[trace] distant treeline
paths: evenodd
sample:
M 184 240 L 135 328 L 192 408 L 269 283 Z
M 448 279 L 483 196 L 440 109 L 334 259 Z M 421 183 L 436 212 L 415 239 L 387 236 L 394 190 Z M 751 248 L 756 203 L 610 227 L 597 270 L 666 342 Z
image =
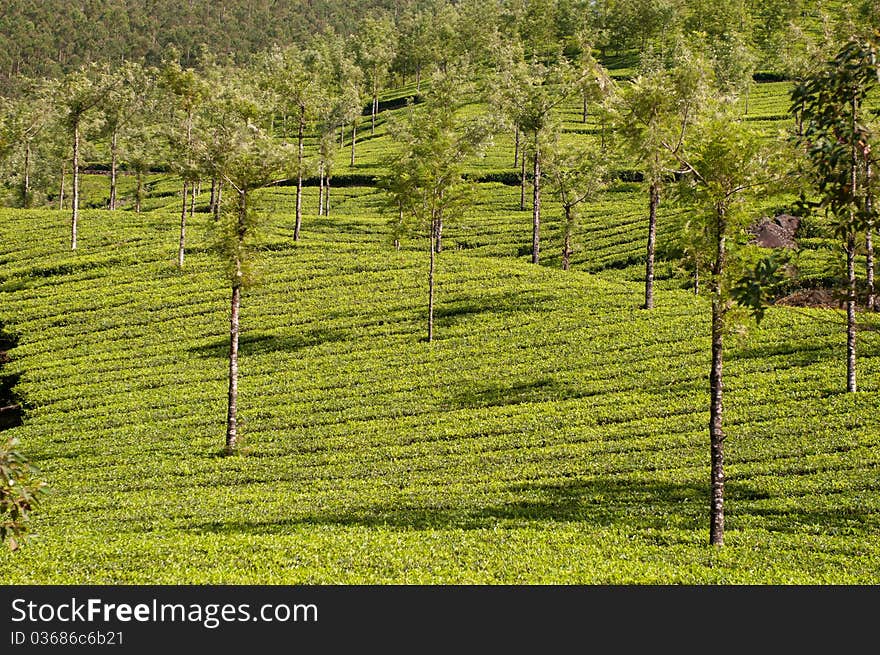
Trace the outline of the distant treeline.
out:
M 394 13 L 414 4 L 413 0 L 227 0 L 220 2 L 213 0 L 86 0 L 77 3 L 66 0 L 3 0 L 0 12 L 0 93 L 8 92 L 12 80 L 19 76 L 57 76 L 92 61 L 142 60 L 149 64 L 161 61 L 171 47 L 179 51 L 183 65 L 194 65 L 206 52 L 216 56 L 230 55 L 237 60 L 277 44 L 283 45 L 303 41 L 308 35 L 330 28 L 345 34 L 365 16 L 379 8 Z
M 828 28 L 829 21 L 880 25 L 880 3 L 870 0 L 847 2 L 796 0 L 499 0 L 489 3 L 484 0 L 230 0 L 85 0 L 75 3 L 68 0 L 3 0 L 0 12 L 0 95 L 11 95 L 19 77 L 56 77 L 91 62 L 116 62 L 136 60 L 149 65 L 163 61 L 173 49 L 183 66 L 195 66 L 209 58 L 232 59 L 236 64 L 269 47 L 303 43 L 314 34 L 331 30 L 344 36 L 355 33 L 365 17 L 385 12 L 401 27 L 419 13 L 431 16 L 430 26 L 442 32 L 449 9 L 473 17 L 494 14 L 500 18 L 502 31 L 518 31 L 525 42 L 535 45 L 534 55 L 545 57 L 561 45 L 563 49 L 575 43 L 577 33 L 587 29 L 604 56 L 630 50 L 663 47 L 662 42 L 678 30 L 701 33 L 725 47 L 734 47 L 726 36 L 732 24 L 748 36 L 749 47 L 755 49 L 757 68 L 777 76 L 787 67 L 793 43 L 802 40 L 804 31 L 820 33 Z M 457 25 L 446 38 L 462 38 L 461 31 L 478 31 L 489 27 L 478 22 Z

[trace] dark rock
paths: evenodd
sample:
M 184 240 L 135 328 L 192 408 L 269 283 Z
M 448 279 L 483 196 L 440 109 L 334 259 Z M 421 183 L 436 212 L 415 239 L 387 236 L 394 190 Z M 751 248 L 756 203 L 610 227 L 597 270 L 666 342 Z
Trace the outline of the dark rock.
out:
M 780 214 L 771 219 L 766 217 L 762 219 L 757 223 L 749 228 L 749 232 L 752 236 L 749 242 L 756 245 L 767 248 L 788 248 L 793 249 L 798 247 L 795 235 L 800 225 L 801 218 L 786 214 Z

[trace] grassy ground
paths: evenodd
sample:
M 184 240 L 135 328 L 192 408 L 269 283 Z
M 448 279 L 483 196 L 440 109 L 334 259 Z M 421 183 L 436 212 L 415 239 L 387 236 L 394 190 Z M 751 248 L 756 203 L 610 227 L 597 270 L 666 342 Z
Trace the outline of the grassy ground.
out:
M 640 311 L 645 191 L 640 183 L 618 183 L 587 209 L 576 234 L 573 271 L 559 271 L 560 212 L 548 201 L 541 267 L 530 265 L 531 213 L 519 210 L 519 188 L 498 183 L 481 183 L 468 213 L 445 227 L 445 248 L 438 261 L 436 342 L 425 343 L 427 245 L 411 238 L 394 250 L 384 198 L 372 187 L 335 188 L 330 217 L 315 217 L 316 189 L 307 187 L 302 241 L 293 243 L 292 188 L 263 190 L 256 284 L 245 293 L 242 312 L 241 453 L 223 458 L 229 292 L 212 241 L 212 219 L 202 211 L 191 221 L 186 266 L 176 269 L 178 183 L 170 176 L 154 176 L 145 212 L 85 210 L 78 252 L 68 251 L 68 212 L 7 210 L 0 217 L 0 321 L 19 340 L 3 373 L 21 375 L 17 390 L 26 405 L 25 424 L 12 430 L 53 488 L 34 523 L 35 539 L 17 554 L 0 553 L 0 582 L 11 583 L 878 583 L 880 568 L 880 415 L 880 321 L 864 316 L 859 339 L 859 393 L 845 394 L 844 321 L 840 311 L 773 307 L 759 328 L 744 322 L 728 335 L 726 375 L 727 537 L 724 549 L 708 548 L 708 302 L 686 290 L 687 282 L 673 262 L 661 263 L 656 310 Z M 387 145 L 384 119 L 359 148 L 359 170 L 375 174 Z M 754 89 L 749 112 L 775 125 L 781 93 L 776 82 Z M 476 171 L 511 169 L 512 149 L 501 140 Z M 93 176 L 85 184 L 86 198 L 100 205 L 107 177 Z M 669 238 L 679 208 L 666 204 L 660 219 L 661 243 Z

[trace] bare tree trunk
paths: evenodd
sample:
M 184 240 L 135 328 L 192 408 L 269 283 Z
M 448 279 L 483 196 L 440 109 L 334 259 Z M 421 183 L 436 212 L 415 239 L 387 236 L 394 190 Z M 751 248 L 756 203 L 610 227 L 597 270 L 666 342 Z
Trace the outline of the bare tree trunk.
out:
M 428 314 L 427 341 L 432 343 L 433 337 L 433 324 L 434 302 L 434 284 L 435 262 L 435 244 L 434 242 L 436 230 L 436 219 L 432 217 L 429 249 L 430 253 L 429 268 L 429 293 Z
M 61 172 L 59 194 L 59 210 L 64 210 L 64 202 L 65 180 L 65 167 L 63 161 L 61 167 Z
M 582 123 L 586 124 L 588 121 L 588 97 L 586 93 L 582 97 Z
M 219 221 L 221 209 L 222 191 L 222 179 L 217 181 L 216 195 L 214 207 L 214 216 L 213 214 L 214 221 Z
M 536 132 L 535 139 L 535 149 L 533 163 L 533 229 L 532 252 L 532 264 L 538 264 L 540 255 L 540 219 L 541 205 L 540 188 L 541 180 L 540 157 L 540 151 L 538 137 Z
M 846 248 L 847 264 L 847 301 L 846 305 L 847 319 L 847 392 L 856 392 L 856 326 L 855 321 L 856 299 L 856 283 L 855 262 L 856 248 L 854 224 L 855 220 L 854 213 L 851 209 L 847 234 Z M 852 198 L 856 198 L 857 188 L 858 157 L 856 143 L 853 141 L 851 148 L 851 164 L 850 178 Z M 856 119 L 858 107 L 857 100 L 854 94 L 851 101 L 851 110 L 852 134 L 856 133 Z
M 240 257 L 236 256 L 235 261 L 235 270 L 232 287 L 230 322 L 229 376 L 227 424 L 226 443 L 226 452 L 231 453 L 235 450 L 238 438 L 237 421 L 239 336 L 240 332 L 239 322 L 242 280 L 242 269 Z M 244 239 L 246 228 L 245 221 L 247 206 L 247 196 L 245 191 L 239 191 L 239 204 L 237 238 L 240 246 Z
M 330 213 L 330 200 L 331 178 L 329 174 L 326 177 L 324 190 L 325 194 L 324 209 L 324 215 L 329 217 Z
M 241 286 L 238 282 L 232 284 L 230 327 L 229 374 L 226 446 L 226 453 L 232 453 L 236 448 L 238 436 L 237 424 L 238 374 L 239 335 L 239 321 Z M 240 267 L 240 261 L 235 263 Z
M 562 269 L 565 271 L 569 270 L 571 250 L 571 238 L 572 226 L 571 207 L 567 205 L 564 208 L 566 224 L 563 244 L 562 257 Z
M 194 215 L 196 196 L 197 195 L 196 184 L 192 183 L 190 186 L 190 202 L 189 215 L 190 219 L 193 219 Z
M 520 163 L 521 167 L 520 174 L 521 187 L 520 210 L 524 211 L 526 208 L 525 197 L 526 199 L 526 161 L 525 152 L 521 153 Z
M 723 341 L 725 310 L 725 304 L 722 292 L 722 279 L 724 272 L 726 253 L 726 217 L 723 209 L 718 209 L 718 233 L 716 257 L 713 265 L 711 282 L 712 296 L 711 355 L 710 384 L 710 421 L 709 425 L 711 460 L 710 536 L 709 541 L 711 545 L 722 546 L 724 537 L 724 486 L 725 482 L 723 452 L 723 448 L 725 436 L 723 430 Z
M 699 267 L 698 263 L 695 260 L 694 265 L 694 295 L 699 295 L 700 280 Z
M 25 150 L 24 175 L 22 193 L 22 203 L 25 208 L 29 208 L 31 204 L 30 199 L 30 170 L 31 148 L 31 142 L 27 140 Z
M 187 212 L 188 188 L 187 181 L 184 180 L 182 190 L 182 206 L 180 224 L 179 246 L 178 253 L 178 264 L 179 268 L 182 268 L 184 263 L 185 249 L 186 225 Z
M 357 119 L 355 119 L 352 124 L 352 137 L 351 148 L 350 165 L 353 166 L 355 165 L 355 150 L 356 146 L 357 124 Z
M 856 298 L 855 249 L 856 251 L 855 235 L 851 228 L 847 237 L 846 251 L 847 259 L 847 299 L 846 303 L 847 323 L 847 392 L 853 392 L 857 391 L 856 380 L 856 318 L 855 314 Z
M 873 247 L 873 227 L 870 223 L 866 228 L 866 276 L 867 292 L 866 307 L 868 311 L 875 311 L 876 307 L 875 280 L 875 270 Z
M 871 161 L 866 162 L 866 191 L 865 204 L 866 214 L 869 218 L 866 228 L 866 257 L 867 299 L 867 311 L 875 311 L 877 308 L 875 292 L 875 269 L 873 245 L 873 232 L 872 205 L 873 201 L 871 193 L 871 186 L 872 172 Z
M 216 177 L 212 177 L 211 182 L 210 196 L 209 203 L 209 212 L 213 214 L 215 210 L 216 194 L 216 189 L 217 181 Z
M 376 92 L 374 91 L 372 103 L 371 114 L 371 134 L 372 136 L 375 132 L 376 117 L 378 110 L 378 97 Z
M 141 209 L 143 194 L 143 178 L 142 171 L 138 168 L 136 175 L 136 186 L 135 209 L 136 213 L 141 213 Z
M 114 130 L 111 139 L 111 146 L 110 150 L 111 154 L 110 191 L 109 202 L 108 206 L 111 211 L 116 209 L 117 201 L 117 174 L 118 152 L 118 135 L 116 130 Z
M 72 188 L 72 216 L 71 239 L 71 250 L 77 249 L 77 237 L 79 210 L 79 143 L 80 139 L 79 128 L 79 121 L 75 120 L 73 127 L 73 156 L 72 171 L 73 177 Z
M 442 250 L 442 242 L 443 220 L 442 209 L 436 209 L 436 217 L 435 252 L 440 253 Z M 441 202 L 442 204 L 443 194 L 441 191 L 440 196 Z
M 324 163 L 322 160 L 319 164 L 319 188 L 318 211 L 318 216 L 322 216 L 324 212 L 323 204 L 324 200 Z
M 645 298 L 644 309 L 652 309 L 654 305 L 654 294 L 653 289 L 655 273 L 656 224 L 656 215 L 659 202 L 659 185 L 656 181 L 652 181 L 649 190 L 649 225 L 647 247 L 645 289 Z
M 300 106 L 300 115 L 298 131 L 297 177 L 297 181 L 295 218 L 294 241 L 298 241 L 300 236 L 302 217 L 302 201 L 303 179 L 304 138 L 305 122 L 305 107 Z
M 513 165 L 515 170 L 518 166 L 519 161 L 520 141 L 520 131 L 518 125 L 515 128 L 515 142 L 514 163 Z

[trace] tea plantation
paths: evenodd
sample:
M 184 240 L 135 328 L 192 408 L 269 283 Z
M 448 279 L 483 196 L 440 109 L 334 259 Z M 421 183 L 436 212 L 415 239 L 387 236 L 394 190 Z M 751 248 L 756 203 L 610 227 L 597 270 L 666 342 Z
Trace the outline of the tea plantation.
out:
M 673 263 L 661 264 L 655 310 L 641 310 L 646 194 L 640 182 L 617 182 L 587 208 L 577 231 L 572 271 L 559 270 L 559 212 L 549 200 L 541 267 L 530 264 L 531 213 L 519 210 L 519 187 L 482 181 L 466 215 L 444 227 L 444 250 L 438 255 L 435 342 L 426 343 L 427 240 L 407 239 L 395 251 L 386 199 L 375 187 L 334 188 L 330 217 L 316 217 L 317 189 L 307 186 L 302 239 L 294 244 L 291 187 L 262 190 L 255 281 L 243 296 L 240 398 L 241 452 L 224 457 L 229 293 L 208 212 L 195 212 L 184 269 L 176 268 L 177 204 L 175 180 L 157 175 L 144 212 L 83 210 L 78 251 L 68 250 L 69 213 L 52 209 L 0 212 L 0 322 L 17 341 L 1 374 L 17 377 L 16 391 L 25 408 L 23 424 L 11 430 L 51 488 L 33 522 L 34 537 L 17 552 L 0 552 L 0 580 L 5 584 L 360 583 L 873 584 L 880 582 L 880 318 L 860 315 L 858 393 L 845 393 L 845 319 L 839 310 L 772 306 L 759 326 L 744 319 L 728 338 L 725 375 L 727 540 L 722 548 L 708 547 L 708 436 L 709 302 L 692 292 Z M 774 133 L 785 110 L 783 84 L 756 87 L 750 111 Z M 381 121 L 375 138 L 365 141 L 355 173 L 376 174 L 386 139 Z M 485 174 L 512 167 L 512 145 L 501 140 L 474 172 Z M 87 182 L 87 198 L 106 193 L 106 179 L 96 175 Z M 664 231 L 681 208 L 664 205 L 659 231 Z

